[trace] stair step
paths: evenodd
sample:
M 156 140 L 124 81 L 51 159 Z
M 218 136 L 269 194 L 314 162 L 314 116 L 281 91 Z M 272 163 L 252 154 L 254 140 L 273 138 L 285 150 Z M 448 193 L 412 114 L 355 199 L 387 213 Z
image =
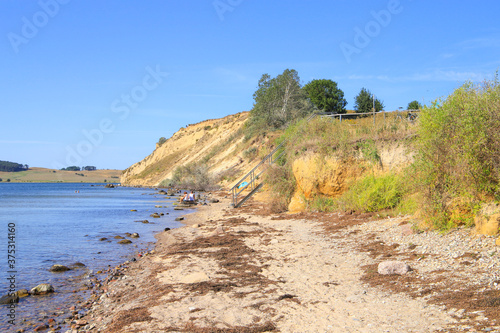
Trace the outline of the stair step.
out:
M 262 188 L 263 184 L 264 183 L 261 183 L 255 187 L 252 191 L 243 198 L 240 202 L 236 203 L 235 208 L 238 208 L 240 206 L 247 200 L 252 196 L 261 188 Z

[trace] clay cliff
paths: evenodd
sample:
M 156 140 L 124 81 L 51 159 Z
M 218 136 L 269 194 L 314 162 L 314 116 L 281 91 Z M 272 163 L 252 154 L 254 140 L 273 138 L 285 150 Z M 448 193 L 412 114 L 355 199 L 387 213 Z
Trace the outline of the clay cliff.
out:
M 242 112 L 219 119 L 208 120 L 182 128 L 162 144 L 158 144 L 153 152 L 143 160 L 136 163 L 125 170 L 121 178 L 121 184 L 132 186 L 158 186 L 163 180 L 171 178 L 174 171 L 178 166 L 186 165 L 192 163 L 205 163 L 213 174 L 231 173 L 231 179 L 226 179 L 227 183 L 249 168 L 248 163 L 243 163 L 242 152 L 237 150 L 238 145 L 243 141 L 242 127 L 248 116 L 248 112 Z

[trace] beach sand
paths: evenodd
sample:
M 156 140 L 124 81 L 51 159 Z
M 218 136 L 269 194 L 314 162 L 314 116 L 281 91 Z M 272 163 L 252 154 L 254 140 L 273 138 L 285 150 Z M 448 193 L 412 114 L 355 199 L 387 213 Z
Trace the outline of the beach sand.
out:
M 498 307 L 500 298 L 498 283 L 499 257 L 496 253 L 494 239 L 486 237 L 472 237 L 466 229 L 443 235 L 432 232 L 414 233 L 404 216 L 383 219 L 373 214 L 345 215 L 334 213 L 270 214 L 267 206 L 254 200 L 238 209 L 231 208 L 227 193 L 219 193 L 220 202 L 201 207 L 194 213 L 185 216 L 186 227 L 159 233 L 155 249 L 138 260 L 116 268 L 98 293 L 86 317 L 72 328 L 92 332 L 417 332 L 500 331 Z M 377 264 L 387 260 L 402 260 L 414 269 L 405 275 L 382 275 L 377 273 Z

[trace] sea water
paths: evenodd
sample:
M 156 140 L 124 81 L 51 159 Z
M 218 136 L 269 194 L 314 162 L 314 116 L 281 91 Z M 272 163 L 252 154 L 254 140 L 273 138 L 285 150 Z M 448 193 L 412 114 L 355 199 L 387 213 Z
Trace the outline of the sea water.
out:
M 58 311 L 67 309 L 85 295 L 74 292 L 85 277 L 133 258 L 141 251 L 151 249 L 155 240 L 154 235 L 166 228 L 173 228 L 181 226 L 174 219 L 184 212 L 174 211 L 173 202 L 177 199 L 158 194 L 152 189 L 120 187 L 106 188 L 101 184 L 67 183 L 0 183 L 0 265 L 1 269 L 0 286 L 0 296 L 7 295 L 12 285 L 17 289 L 30 289 L 41 283 L 50 283 L 55 289 L 55 293 L 44 296 L 33 296 L 22 298 L 16 306 L 14 315 L 16 327 L 28 322 L 36 324 L 41 316 L 50 317 Z M 10 322 L 12 310 L 4 305 L 0 305 L 0 331 L 15 331 Z M 70 266 L 76 263 L 83 263 L 85 267 L 61 273 L 53 273 L 48 270 L 54 264 Z M 115 236 L 120 236 L 132 240 L 133 244 L 119 244 Z M 125 236 L 126 232 L 131 233 L 137 232 L 141 238 L 132 238 Z M 149 217 L 153 212 L 164 213 L 160 219 Z M 148 219 L 149 223 L 136 222 Z

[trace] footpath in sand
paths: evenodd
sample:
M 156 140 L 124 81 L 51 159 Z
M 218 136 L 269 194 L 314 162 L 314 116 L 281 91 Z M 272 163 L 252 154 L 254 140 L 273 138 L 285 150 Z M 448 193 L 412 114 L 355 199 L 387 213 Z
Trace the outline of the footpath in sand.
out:
M 375 215 L 349 215 L 314 213 L 291 215 L 269 215 L 262 204 L 254 201 L 238 209 L 230 208 L 229 199 L 221 199 L 221 202 L 202 207 L 195 213 L 186 216 L 186 227 L 161 233 L 154 251 L 137 261 L 116 269 L 85 318 L 87 325 L 79 329 L 91 332 L 434 332 L 458 332 L 463 331 L 500 332 L 499 314 L 500 298 L 498 270 L 500 259 L 492 237 L 470 237 L 469 230 L 458 230 L 445 235 L 430 232 L 414 233 L 404 217 L 380 219 Z M 377 273 L 377 264 L 387 260 L 403 260 L 414 270 L 404 275 L 381 275 Z

